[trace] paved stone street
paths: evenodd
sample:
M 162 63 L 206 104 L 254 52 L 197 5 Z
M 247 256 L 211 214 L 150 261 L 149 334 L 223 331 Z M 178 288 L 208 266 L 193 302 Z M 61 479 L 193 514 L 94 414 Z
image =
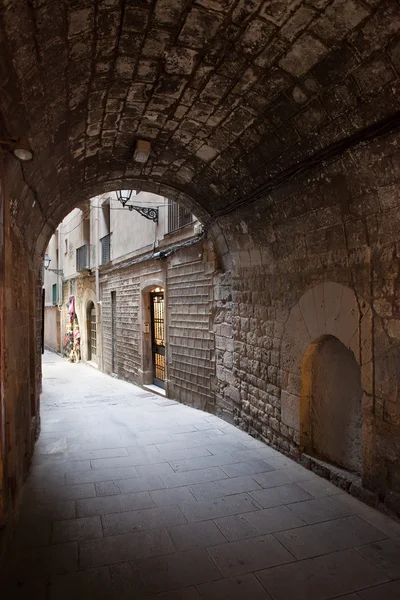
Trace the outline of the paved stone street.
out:
M 42 432 L 35 451 L 33 466 L 25 490 L 19 529 L 7 567 L 6 600 L 25 598 L 45 600 L 158 598 L 162 600 L 240 599 L 265 600 L 321 600 L 337 598 L 348 600 L 397 600 L 400 596 L 400 524 L 361 503 L 284 456 L 215 417 L 184 406 L 105 375 L 88 366 L 67 363 L 56 355 L 46 352 L 42 400 Z

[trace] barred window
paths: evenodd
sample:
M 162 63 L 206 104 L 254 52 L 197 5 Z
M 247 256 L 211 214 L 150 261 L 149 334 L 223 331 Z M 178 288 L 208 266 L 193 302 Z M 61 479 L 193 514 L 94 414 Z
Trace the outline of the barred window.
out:
M 89 245 L 86 244 L 76 249 L 76 271 L 88 270 L 90 267 L 90 250 Z
M 172 232 L 185 226 L 193 222 L 194 219 L 192 214 L 186 209 L 179 204 L 174 202 L 170 201 L 168 207 L 168 233 Z
M 110 235 L 111 234 L 109 234 L 100 239 L 100 243 L 101 241 L 101 265 L 105 264 L 111 260 Z

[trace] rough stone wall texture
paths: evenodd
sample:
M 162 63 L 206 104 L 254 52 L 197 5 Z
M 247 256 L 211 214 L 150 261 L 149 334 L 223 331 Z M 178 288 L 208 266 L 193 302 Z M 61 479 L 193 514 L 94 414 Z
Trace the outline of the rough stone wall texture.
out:
M 4 302 L 2 307 L 1 358 L 2 392 L 2 413 L 0 438 L 1 446 L 1 456 L 0 467 L 2 483 L 0 487 L 2 508 L 0 525 L 0 554 L 2 553 L 7 536 L 1 528 L 5 520 L 9 525 L 15 517 L 23 482 L 27 474 L 36 438 L 40 428 L 39 401 L 41 369 L 40 362 L 41 336 L 41 284 L 39 271 L 33 269 L 32 258 L 24 244 L 24 240 L 15 224 L 9 211 L 10 201 L 8 183 L 1 170 L 1 188 L 5 206 L 1 221 L 2 229 L 1 239 L 2 253 L 5 268 L 2 272 L 2 287 Z
M 0 156 L 0 382 L 4 382 L 4 328 L 5 306 L 5 186 L 4 167 L 2 158 Z M 0 384 L 0 528 L 6 523 L 6 489 L 5 485 L 6 469 L 6 463 L 5 459 L 6 455 L 5 432 L 5 407 L 4 386 Z M 2 540 L 5 536 L 0 533 L 0 557 L 2 554 L 2 550 L 4 543 Z
M 301 159 L 309 158 L 329 145 L 399 111 L 399 69 L 398 36 L 400 8 L 396 0 L 337 0 L 297 2 L 264 0 L 190 3 L 174 0 L 159 0 L 152 2 L 100 2 L 77 0 L 72 3 L 40 3 L 32 6 L 19 0 L 6 3 L 0 17 L 4 34 L 1 41 L 2 73 L 0 107 L 9 129 L 16 135 L 29 133 L 36 156 L 36 165 L 26 165 L 27 180 L 39 191 L 46 215 L 42 214 L 38 205 L 27 204 L 16 192 L 14 207 L 30 246 L 34 248 L 38 231 L 43 232 L 39 251 L 52 230 L 80 199 L 84 200 L 100 191 L 118 188 L 117 181 L 147 181 L 147 189 L 175 199 L 194 203 L 211 213 L 248 194 Z M 143 167 L 130 160 L 134 139 L 150 139 L 152 146 L 151 160 Z
M 140 322 L 139 318 L 140 296 L 140 272 L 131 272 L 124 270 L 119 270 L 105 281 L 101 278 L 102 326 L 103 352 L 103 368 L 106 373 L 114 373 L 120 377 L 132 382 L 137 381 L 138 373 L 141 366 L 140 356 L 141 352 L 140 343 Z M 115 292 L 114 367 L 112 369 L 112 317 L 111 292 Z
M 9 267 L 6 280 L 6 300 L 5 345 L 4 349 L 5 369 L 4 375 L 5 379 L 6 419 L 6 445 L 7 481 L 8 492 L 10 496 L 10 506 L 14 505 L 18 497 L 22 482 L 27 471 L 32 450 L 31 443 L 30 369 L 29 354 L 26 350 L 26 343 L 21 340 L 29 340 L 29 266 L 25 249 L 15 233 L 11 229 L 10 237 L 6 242 L 6 250 L 7 262 Z
M 336 282 L 349 289 L 356 302 L 354 314 L 359 335 L 348 341 L 362 369 L 364 425 L 363 444 L 363 480 L 366 486 L 378 492 L 387 503 L 399 511 L 400 434 L 399 357 L 400 332 L 398 279 L 399 275 L 399 187 L 400 171 L 398 136 L 392 135 L 343 154 L 339 159 L 319 166 L 305 176 L 291 179 L 264 200 L 223 219 L 221 226 L 231 249 L 232 273 L 231 302 L 228 289 L 219 292 L 225 296 L 225 308 L 221 302 L 218 320 L 227 323 L 232 318 L 232 338 L 229 329 L 222 344 L 224 351 L 233 348 L 233 367 L 230 383 L 226 382 L 218 369 L 219 391 L 237 424 L 292 455 L 298 455 L 301 448 L 299 409 L 294 420 L 282 419 L 282 402 L 287 406 L 285 393 L 289 390 L 294 398 L 301 396 L 301 358 L 313 337 L 302 319 L 290 319 L 303 295 L 322 282 Z M 286 362 L 293 353 L 293 344 L 284 345 L 286 327 L 291 332 L 300 350 L 295 369 L 285 368 Z M 333 321 L 335 308 L 329 295 L 321 305 Z M 324 320 L 325 333 L 332 333 Z M 362 319 L 372 312 L 372 318 Z
M 59 310 L 57 306 L 53 307 L 48 306 L 45 308 L 44 321 L 44 331 L 45 335 L 44 339 L 45 347 L 50 350 L 56 352 L 60 352 L 60 346 L 58 342 L 60 333 L 59 328 Z
M 214 336 L 212 320 L 213 268 L 213 261 L 207 254 L 209 250 L 202 251 L 201 245 L 196 245 L 170 261 L 167 268 L 167 311 L 168 331 L 167 344 L 168 360 L 167 367 L 169 396 L 191 406 L 212 412 L 215 410 L 215 371 Z
M 142 320 L 149 320 L 149 315 L 144 317 L 149 302 L 147 294 L 153 287 L 165 287 L 165 326 L 167 355 L 166 382 L 168 396 L 190 405 L 214 412 L 215 365 L 214 360 L 214 334 L 212 330 L 212 305 L 213 273 L 215 269 L 215 256 L 211 242 L 200 243 L 180 251 L 164 261 L 151 260 L 126 268 L 108 272 L 105 268 L 100 276 L 102 309 L 103 365 L 104 372 L 113 372 L 121 378 L 138 383 L 149 383 L 153 381 L 143 381 L 143 373 L 151 371 L 151 360 L 143 338 Z M 115 322 L 114 371 L 112 367 L 112 292 L 115 292 Z

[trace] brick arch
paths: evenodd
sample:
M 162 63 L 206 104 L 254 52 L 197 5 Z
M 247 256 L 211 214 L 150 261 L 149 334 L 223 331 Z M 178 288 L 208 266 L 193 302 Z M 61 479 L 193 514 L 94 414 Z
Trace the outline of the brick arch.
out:
M 282 384 L 281 401 L 281 413 L 282 423 L 294 430 L 294 436 L 301 449 L 305 445 L 308 433 L 308 414 L 311 390 L 309 372 L 313 351 L 320 340 L 330 336 L 337 338 L 342 344 L 352 352 L 361 370 L 361 382 L 363 390 L 363 406 L 366 407 L 367 397 L 372 395 L 372 309 L 363 298 L 358 298 L 353 290 L 343 285 L 329 281 L 317 285 L 306 291 L 291 311 L 285 325 L 281 349 Z

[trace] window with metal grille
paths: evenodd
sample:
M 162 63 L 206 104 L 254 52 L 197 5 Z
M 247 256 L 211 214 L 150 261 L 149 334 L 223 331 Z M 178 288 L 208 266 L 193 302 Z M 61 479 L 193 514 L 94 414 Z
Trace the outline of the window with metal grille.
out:
M 55 303 L 57 302 L 57 285 L 56 283 L 52 285 L 52 302 Z
M 168 233 L 172 232 L 185 226 L 193 222 L 193 215 L 187 210 L 183 207 L 177 203 L 170 201 L 168 208 Z
M 90 268 L 90 256 L 89 245 L 86 244 L 76 249 L 76 267 L 77 271 L 79 271 L 86 270 Z
M 111 260 L 110 251 L 110 234 L 107 235 L 100 239 L 101 245 L 101 264 L 105 264 Z

